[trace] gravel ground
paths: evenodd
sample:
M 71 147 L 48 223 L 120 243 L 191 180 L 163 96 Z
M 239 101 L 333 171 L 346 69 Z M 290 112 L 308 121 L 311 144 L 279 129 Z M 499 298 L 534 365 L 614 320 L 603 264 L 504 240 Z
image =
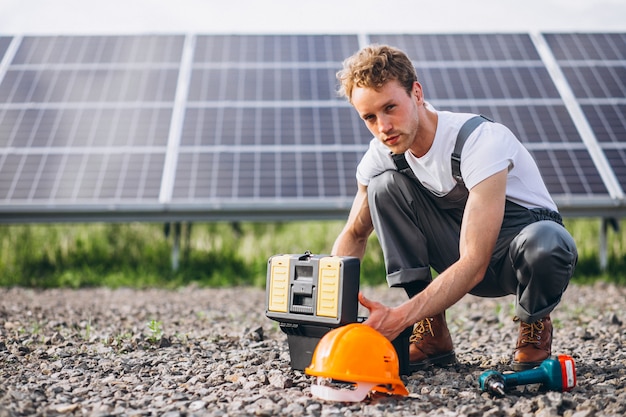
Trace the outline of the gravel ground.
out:
M 552 317 L 555 325 L 554 353 L 574 356 L 579 384 L 571 393 L 545 392 L 539 384 L 516 387 L 500 398 L 479 391 L 477 379 L 488 368 L 505 372 L 516 339 L 517 326 L 512 320 L 513 298 L 485 299 L 467 296 L 447 313 L 459 363 L 447 368 L 433 368 L 403 377 L 411 396 L 376 398 L 353 404 L 320 401 L 310 395 L 311 377 L 290 368 L 287 340 L 275 322 L 265 317 L 265 291 L 253 288 L 156 290 L 105 289 L 59 290 L 0 289 L 0 416 L 216 416 L 273 415 L 296 416 L 400 416 L 431 415 L 454 416 L 621 416 L 626 414 L 626 287 L 598 284 L 591 286 L 571 286 Z M 405 298 L 401 291 L 380 287 L 363 289 L 367 296 L 395 304 Z

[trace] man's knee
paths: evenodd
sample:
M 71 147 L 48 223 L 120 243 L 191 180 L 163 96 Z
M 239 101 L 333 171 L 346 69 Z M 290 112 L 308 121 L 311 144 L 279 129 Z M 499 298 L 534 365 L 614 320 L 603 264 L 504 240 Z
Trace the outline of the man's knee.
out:
M 384 197 L 397 192 L 398 185 L 406 179 L 405 175 L 393 170 L 387 170 L 372 178 L 368 186 L 368 196 L 370 199 L 382 196 Z
M 539 271 L 551 274 L 557 271 L 571 279 L 578 257 L 577 250 L 574 240 L 564 227 L 552 221 L 545 220 L 533 223 L 525 227 L 511 243 L 509 251 L 514 268 L 524 275 L 534 275 Z
M 413 196 L 410 190 L 411 188 L 410 179 L 400 172 L 388 170 L 371 179 L 367 189 L 368 191 L 368 200 L 370 208 L 373 212 L 404 212 L 408 210 L 411 205 L 413 200 Z

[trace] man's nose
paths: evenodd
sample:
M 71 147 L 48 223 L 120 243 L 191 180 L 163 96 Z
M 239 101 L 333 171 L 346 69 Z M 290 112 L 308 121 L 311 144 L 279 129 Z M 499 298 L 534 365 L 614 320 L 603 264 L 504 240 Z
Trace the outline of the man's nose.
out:
M 379 117 L 378 122 L 378 127 L 379 133 L 387 133 L 391 131 L 393 126 L 392 125 L 388 118 L 384 117 Z

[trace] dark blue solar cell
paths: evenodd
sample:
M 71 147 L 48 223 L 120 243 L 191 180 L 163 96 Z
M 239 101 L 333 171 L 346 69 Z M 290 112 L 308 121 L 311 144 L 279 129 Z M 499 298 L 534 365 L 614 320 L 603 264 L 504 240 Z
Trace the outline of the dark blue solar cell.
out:
M 369 35 L 372 43 L 388 44 L 404 50 L 410 58 L 416 62 L 419 67 L 420 62 L 429 61 L 502 61 L 539 60 L 539 56 L 528 34 L 405 34 L 401 35 L 387 34 Z
M 605 61 L 626 59 L 626 33 L 560 33 L 558 34 L 545 34 L 544 36 L 554 55 L 557 60 L 569 61 L 578 60 L 596 60 Z
M 0 36 L 0 61 L 1 61 L 11 42 L 13 38 L 12 37 L 4 36 Z
M 623 192 L 626 192 L 626 148 L 619 149 L 604 149 L 604 152 L 610 165 L 613 169 L 613 171 L 620 185 Z
M 607 104 L 605 105 L 583 105 L 582 108 L 596 137 L 600 143 L 618 143 L 622 144 L 626 143 L 626 104 L 615 104 L 613 105 Z
M 337 68 L 280 68 L 270 69 L 264 68 L 252 69 L 248 68 L 238 69 L 211 68 L 193 70 L 189 92 L 189 101 L 195 102 L 216 101 L 258 101 L 331 100 L 336 99 L 336 84 L 334 76 Z
M 179 64 L 181 59 L 184 41 L 184 36 L 158 35 L 138 35 L 118 36 L 104 35 L 102 36 L 28 36 L 24 37 L 17 51 L 13 61 L 13 65 L 46 65 L 95 64 L 153 64 L 160 63 Z
M 195 63 L 217 63 L 221 62 L 234 63 L 259 62 L 340 62 L 358 49 L 358 40 L 356 35 L 208 35 L 197 37 L 194 58 Z
M 594 65 L 589 67 L 584 66 L 564 67 L 563 72 L 567 79 L 574 93 L 577 98 L 622 98 L 626 97 L 626 66 L 608 66 Z
M 538 165 L 549 192 L 553 194 L 582 195 L 607 194 L 607 190 L 587 150 L 535 150 L 531 152 Z

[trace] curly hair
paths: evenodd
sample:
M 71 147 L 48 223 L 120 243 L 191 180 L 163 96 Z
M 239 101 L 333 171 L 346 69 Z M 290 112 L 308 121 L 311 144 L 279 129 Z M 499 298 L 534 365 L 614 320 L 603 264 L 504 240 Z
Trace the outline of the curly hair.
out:
M 416 70 L 408 56 L 402 51 L 394 47 L 386 45 L 368 45 L 343 61 L 343 69 L 335 74 L 340 83 L 338 94 L 346 98 L 351 102 L 352 91 L 356 87 L 372 88 L 377 90 L 383 87 L 388 81 L 397 80 L 409 95 L 412 90 L 414 82 L 418 81 Z

